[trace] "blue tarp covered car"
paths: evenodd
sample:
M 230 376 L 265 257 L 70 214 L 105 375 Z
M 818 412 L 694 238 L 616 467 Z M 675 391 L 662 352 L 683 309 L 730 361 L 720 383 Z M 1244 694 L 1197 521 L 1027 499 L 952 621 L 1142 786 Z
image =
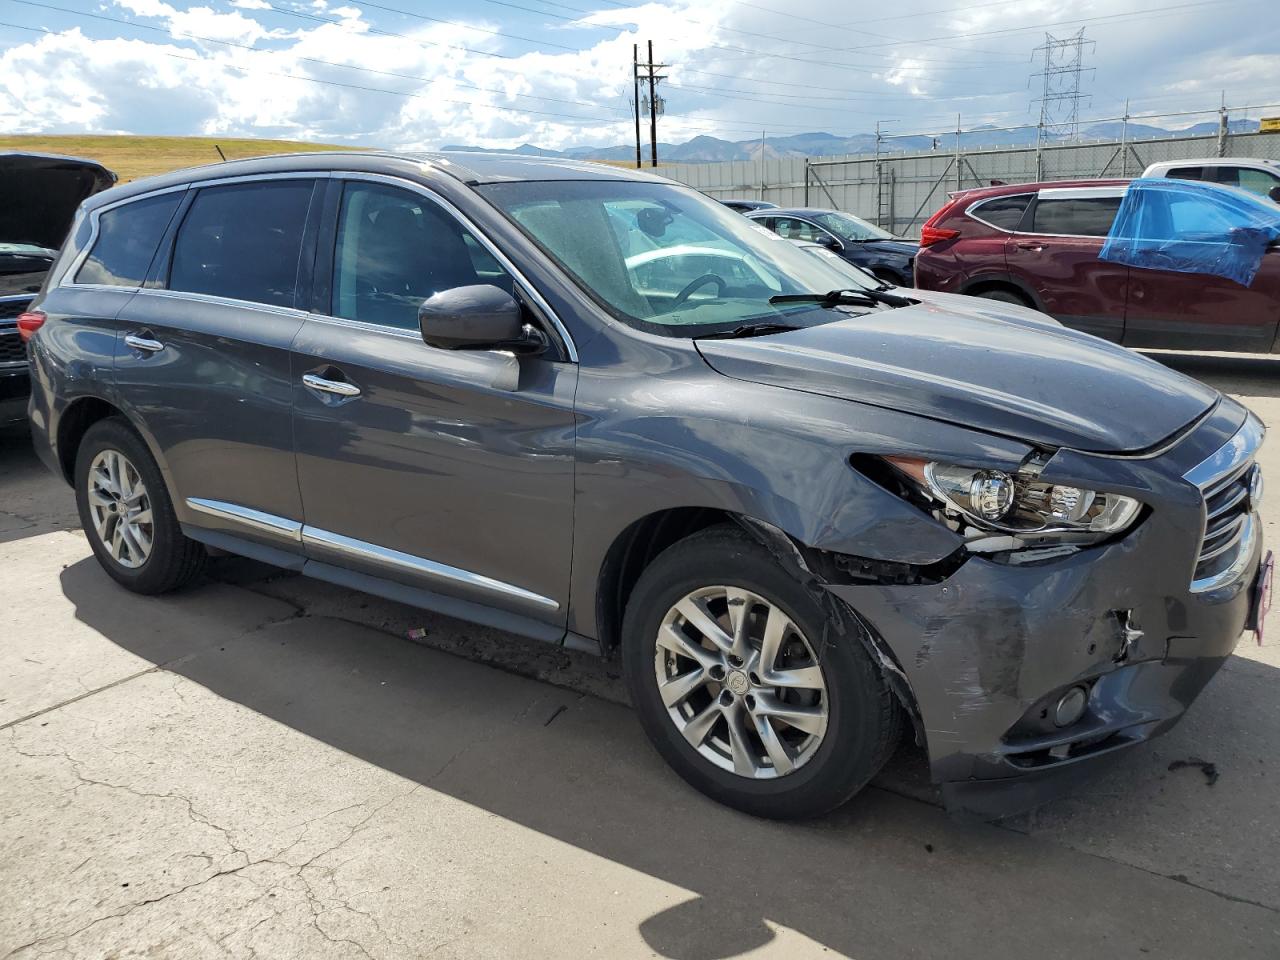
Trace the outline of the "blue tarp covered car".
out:
M 1261 198 L 1240 190 L 1201 182 L 1151 178 L 1131 181 L 1098 258 L 1139 268 L 1221 276 L 1248 287 L 1253 281 L 1266 249 L 1280 239 L 1280 209 Z

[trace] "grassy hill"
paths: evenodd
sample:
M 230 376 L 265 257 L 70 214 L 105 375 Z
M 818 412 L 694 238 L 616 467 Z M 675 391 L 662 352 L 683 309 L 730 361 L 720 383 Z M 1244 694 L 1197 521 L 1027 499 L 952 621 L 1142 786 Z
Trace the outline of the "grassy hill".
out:
M 181 168 L 217 162 L 221 159 L 216 148 L 220 147 L 227 160 L 279 153 L 348 149 L 341 146 L 277 140 L 187 137 L 94 136 L 33 136 L 0 136 L 0 151 L 14 150 L 51 153 L 84 157 L 95 160 L 117 173 L 122 182 Z

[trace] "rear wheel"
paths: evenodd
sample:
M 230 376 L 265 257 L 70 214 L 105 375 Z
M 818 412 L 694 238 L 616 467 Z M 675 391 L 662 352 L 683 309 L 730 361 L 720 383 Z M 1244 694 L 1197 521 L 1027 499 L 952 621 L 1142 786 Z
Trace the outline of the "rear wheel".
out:
M 847 800 L 874 776 L 897 744 L 901 720 L 891 693 L 859 642 L 828 641 L 830 624 L 822 606 L 774 560 L 769 551 L 734 527 L 716 527 L 683 540 L 662 553 L 643 573 L 628 603 L 623 629 L 624 667 L 631 697 L 645 729 L 660 753 L 685 780 L 714 799 L 754 815 L 788 819 L 821 815 Z
M 163 593 L 184 585 L 199 573 L 206 556 L 203 546 L 182 534 L 160 471 L 145 444 L 124 420 L 112 417 L 94 424 L 86 432 L 77 451 L 74 480 L 81 524 L 98 561 L 112 578 L 134 592 L 146 594 Z

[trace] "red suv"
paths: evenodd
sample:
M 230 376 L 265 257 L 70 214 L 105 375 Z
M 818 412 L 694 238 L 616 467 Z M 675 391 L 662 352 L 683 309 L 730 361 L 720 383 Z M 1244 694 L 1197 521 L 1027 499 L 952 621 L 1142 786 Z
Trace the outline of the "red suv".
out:
M 1280 321 L 1280 249 L 1270 248 L 1249 287 L 1219 276 L 1134 267 L 1099 259 L 1099 253 L 1118 210 L 1128 180 L 1092 180 L 998 186 L 957 193 L 924 225 L 914 269 L 917 288 L 972 295 L 1031 306 L 1070 326 L 1128 346 L 1182 349 L 1274 352 L 1280 349 L 1276 332 Z M 1197 223 L 1203 223 L 1202 210 L 1185 208 Z M 1176 205 L 1172 230 L 1178 229 Z M 1187 203 L 1205 203 L 1190 197 Z

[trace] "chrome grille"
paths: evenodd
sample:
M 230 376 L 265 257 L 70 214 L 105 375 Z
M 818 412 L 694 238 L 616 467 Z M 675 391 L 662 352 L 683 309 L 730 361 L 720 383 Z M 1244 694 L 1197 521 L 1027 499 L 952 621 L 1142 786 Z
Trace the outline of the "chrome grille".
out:
M 1191 584 L 1192 592 L 1205 592 L 1231 583 L 1242 575 L 1251 559 L 1259 532 L 1255 499 L 1261 483 L 1260 468 L 1253 462 L 1265 434 L 1261 423 L 1251 415 L 1233 438 L 1213 455 L 1187 473 L 1185 477 L 1200 488 L 1205 504 L 1205 526 Z

